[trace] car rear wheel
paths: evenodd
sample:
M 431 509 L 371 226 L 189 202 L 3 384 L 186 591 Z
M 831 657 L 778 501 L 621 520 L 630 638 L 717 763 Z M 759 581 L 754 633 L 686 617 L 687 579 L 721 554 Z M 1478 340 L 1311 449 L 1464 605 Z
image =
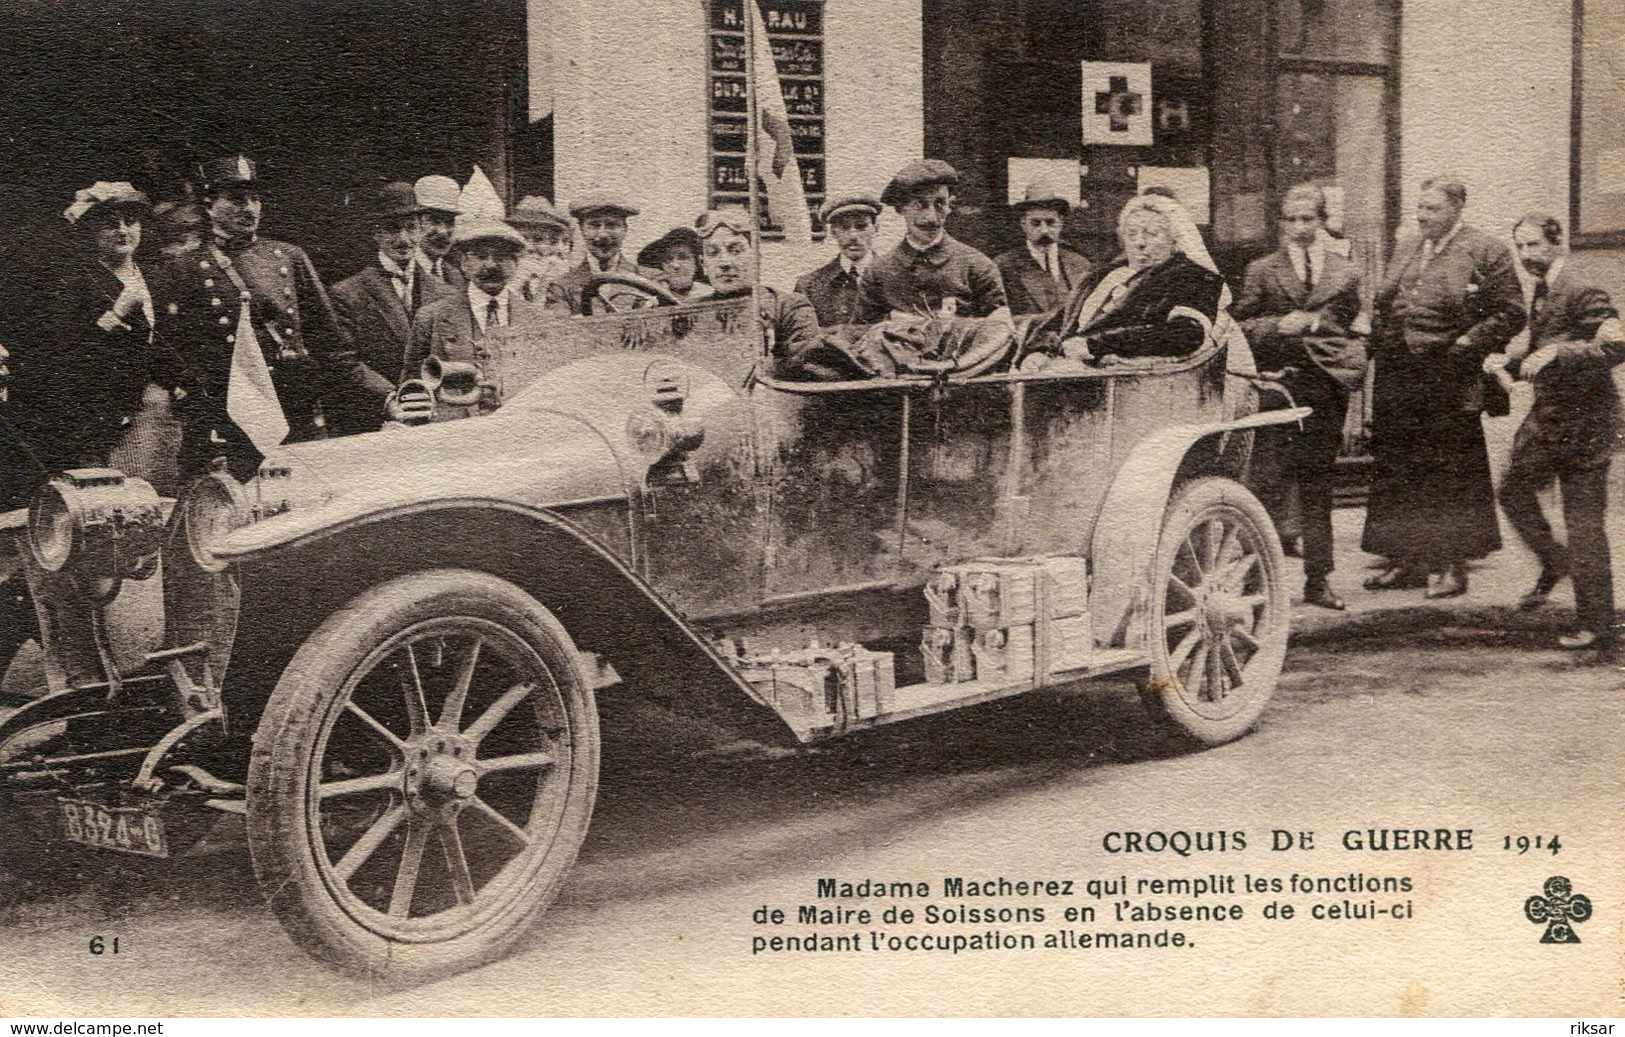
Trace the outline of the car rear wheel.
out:
M 457 971 L 503 955 L 529 931 L 553 899 L 580 850 L 595 799 L 600 737 L 589 672 L 567 632 L 548 610 L 511 583 L 480 572 L 440 570 L 398 578 L 365 592 L 326 620 L 298 651 L 271 696 L 256 735 L 247 791 L 248 833 L 257 879 L 284 927 L 307 952 L 347 970 L 390 979 L 413 980 Z
M 1253 726 L 1275 689 L 1284 660 L 1290 620 L 1290 600 L 1283 573 L 1284 556 L 1265 509 L 1249 491 L 1230 479 L 1209 477 L 1182 485 L 1167 509 L 1153 568 L 1145 640 L 1151 663 L 1141 697 L 1149 709 L 1182 736 L 1199 744 L 1215 745 L 1237 738 Z

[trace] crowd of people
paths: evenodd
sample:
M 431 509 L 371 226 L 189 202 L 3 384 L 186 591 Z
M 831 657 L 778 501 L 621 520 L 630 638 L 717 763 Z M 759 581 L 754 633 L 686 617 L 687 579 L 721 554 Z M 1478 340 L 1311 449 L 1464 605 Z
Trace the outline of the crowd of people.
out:
M 1345 243 L 1328 232 L 1326 194 L 1316 185 L 1293 186 L 1280 205 L 1280 248 L 1250 264 L 1234 299 L 1189 213 L 1166 191 L 1135 195 L 1119 214 L 1120 254 L 1098 266 L 1061 242 L 1070 202 L 1038 183 L 1012 206 L 1024 243 L 991 259 L 947 231 L 959 176 L 949 164 L 928 158 L 900 169 L 880 195 L 832 194 L 819 213 L 836 254 L 784 291 L 758 284 L 754 220 L 742 209 L 708 211 L 628 257 L 624 247 L 636 206 L 610 194 L 579 197 L 565 211 L 534 195 L 507 209 L 480 172 L 466 186 L 442 175 L 382 185 L 365 209 L 377 255 L 361 271 L 327 288 L 301 247 L 261 236 L 260 178 L 252 158 L 232 154 L 198 167 L 195 205 L 166 213 L 173 245 L 143 250 L 142 231 L 157 217 L 146 196 L 127 182 L 99 182 L 77 193 L 64 215 L 81 245 L 79 266 L 45 288 L 34 326 L 6 344 L 12 349 L 11 433 L 35 472 L 111 464 L 168 489 L 221 463 L 244 480 L 276 444 L 489 412 L 502 403 L 497 386 L 458 407 L 438 406 L 418 376 L 425 360 L 488 367 L 492 330 L 583 315 L 653 294 L 670 303 L 754 292 L 771 335 L 774 373 L 791 378 L 871 377 L 878 372 L 863 329 L 906 322 L 971 320 L 1024 332 L 1005 362 L 1027 372 L 1185 356 L 1201 349 L 1226 311 L 1242 327 L 1260 369 L 1314 411 L 1300 426 L 1261 440 L 1297 485 L 1308 604 L 1344 609 L 1333 584 L 1332 475 L 1350 395 L 1373 375 L 1371 446 L 1375 462 L 1362 548 L 1388 561 L 1365 585 L 1372 590 L 1418 589 L 1432 599 L 1465 593 L 1468 563 L 1501 547 L 1481 412 L 1506 406 L 1505 386 L 1517 377 L 1534 385 L 1534 408 L 1518 433 L 1499 501 L 1512 526 L 1540 557 L 1543 571 L 1522 605 L 1538 607 L 1562 578 L 1574 577 L 1579 625 L 1561 644 L 1610 654 L 1616 647 L 1604 510 L 1614 404 L 1610 368 L 1625 359 L 1625 333 L 1607 293 L 1565 266 L 1563 227 L 1554 217 L 1531 213 L 1510 229 L 1516 251 L 1463 221 L 1466 187 L 1443 179 L 1421 184 L 1415 233 L 1397 245 L 1371 308 Z M 1557 543 L 1535 493 L 1561 480 L 1568 544 Z M 181 432 L 170 455 L 137 433 L 155 410 L 172 414 Z M 903 241 L 877 255 L 877 220 L 888 206 L 903 219 Z

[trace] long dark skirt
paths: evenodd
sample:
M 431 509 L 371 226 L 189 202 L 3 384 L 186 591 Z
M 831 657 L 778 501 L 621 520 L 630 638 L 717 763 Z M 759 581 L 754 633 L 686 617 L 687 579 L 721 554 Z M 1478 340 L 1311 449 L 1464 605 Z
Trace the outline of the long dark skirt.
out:
M 1416 568 L 1437 571 L 1450 564 L 1483 557 L 1501 547 L 1486 441 L 1478 412 L 1461 409 L 1463 381 L 1478 374 L 1439 369 L 1448 363 L 1441 358 L 1405 355 L 1379 360 L 1374 397 L 1372 452 L 1375 464 L 1361 549 Z

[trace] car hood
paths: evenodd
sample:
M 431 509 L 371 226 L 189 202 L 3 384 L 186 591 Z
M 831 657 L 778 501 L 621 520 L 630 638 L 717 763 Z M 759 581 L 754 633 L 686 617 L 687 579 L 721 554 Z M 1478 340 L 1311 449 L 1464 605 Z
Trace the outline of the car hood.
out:
M 703 426 L 710 415 L 728 428 L 724 439 L 734 443 L 750 438 L 739 422 L 749 420 L 743 395 L 706 370 L 674 357 L 630 352 L 581 359 L 536 380 L 492 415 L 286 446 L 270 453 L 245 489 L 255 521 L 222 539 L 217 552 L 224 557 L 243 557 L 337 523 L 381 511 L 454 499 L 486 499 L 546 508 L 581 502 L 633 497 L 640 492 L 651 460 L 648 441 L 637 436 L 652 411 L 651 395 L 676 385 L 685 419 Z

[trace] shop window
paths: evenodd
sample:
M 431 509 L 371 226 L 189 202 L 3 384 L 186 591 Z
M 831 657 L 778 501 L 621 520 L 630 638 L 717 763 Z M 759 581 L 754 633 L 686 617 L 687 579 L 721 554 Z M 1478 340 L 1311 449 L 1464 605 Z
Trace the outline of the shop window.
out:
M 1620 41 L 1625 38 L 1625 6 L 1594 0 L 1588 3 L 1575 2 L 1575 63 L 1572 124 L 1571 217 L 1576 243 L 1616 246 L 1625 242 L 1625 53 L 1620 52 Z
M 1310 181 L 1328 185 L 1332 225 L 1350 238 L 1378 242 L 1384 235 L 1387 206 L 1384 83 L 1380 77 L 1298 72 L 1280 75 L 1277 87 L 1277 182 L 1282 192 L 1293 184 Z
M 1279 52 L 1283 57 L 1386 66 L 1393 45 L 1398 12 L 1391 0 L 1276 0 L 1276 39 Z
M 1397 189 L 1392 151 L 1397 85 L 1394 62 L 1399 9 L 1397 0 L 1274 0 L 1271 32 L 1275 53 L 1274 203 L 1296 183 L 1315 182 L 1327 188 L 1332 229 L 1350 238 L 1363 251 L 1380 257 L 1396 216 L 1394 209 Z

